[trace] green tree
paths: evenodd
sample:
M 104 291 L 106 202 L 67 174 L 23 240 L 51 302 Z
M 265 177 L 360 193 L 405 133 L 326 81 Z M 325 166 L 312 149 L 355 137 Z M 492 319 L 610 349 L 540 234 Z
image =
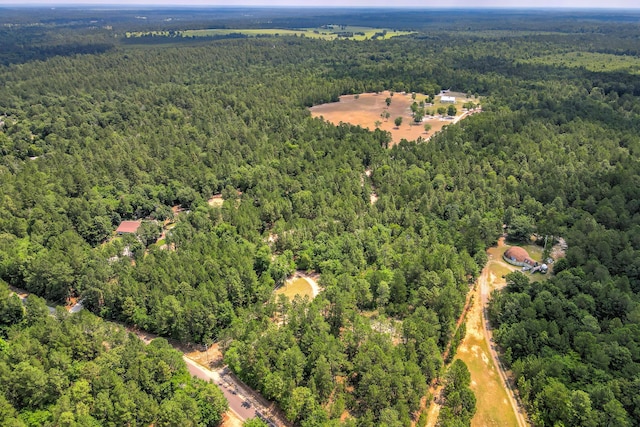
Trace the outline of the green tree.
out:
M 47 387 L 48 383 L 46 373 L 41 365 L 32 364 L 30 361 L 24 361 L 17 364 L 9 377 L 6 391 L 11 402 L 18 407 L 38 408 L 45 404 L 49 399 Z
M 394 123 L 396 127 L 400 127 L 401 123 L 402 125 L 403 119 L 403 118 L 399 116 L 400 117 L 396 117 L 396 120 L 395 118 Z
M 285 280 L 295 271 L 296 267 L 295 263 L 293 259 L 293 255 L 291 251 L 287 250 L 281 255 L 276 257 L 276 258 L 271 264 L 269 268 L 270 273 L 277 286 L 284 284 Z
M 268 427 L 267 423 L 262 420 L 258 418 L 252 418 L 244 421 L 242 425 L 244 426 L 242 427 Z
M 174 397 L 163 401 L 160 407 L 159 416 L 157 425 L 166 427 L 175 426 L 182 426 L 189 427 L 198 425 L 200 421 L 197 403 L 183 392 L 177 392 Z
M 24 307 L 22 302 L 16 294 L 9 296 L 10 293 L 8 287 L 4 284 L 0 283 L 0 325 L 11 325 L 21 322 L 24 316 Z
M 144 246 L 148 246 L 156 242 L 162 231 L 162 227 L 158 223 L 154 221 L 143 221 L 137 231 L 136 234 Z
M 199 387 L 196 398 L 199 413 L 200 425 L 208 427 L 212 427 L 217 426 L 221 423 L 223 414 L 228 410 L 228 403 L 221 391 L 217 386 L 211 383 L 208 383 Z
M 320 355 L 316 362 L 315 366 L 312 372 L 314 383 L 316 387 L 317 393 L 320 398 L 320 402 L 326 402 L 334 388 L 334 383 L 333 376 L 331 372 L 331 366 L 324 355 Z
M 508 224 L 508 228 L 509 238 L 515 241 L 529 242 L 534 231 L 535 227 L 533 221 L 529 216 L 525 215 L 515 215 Z

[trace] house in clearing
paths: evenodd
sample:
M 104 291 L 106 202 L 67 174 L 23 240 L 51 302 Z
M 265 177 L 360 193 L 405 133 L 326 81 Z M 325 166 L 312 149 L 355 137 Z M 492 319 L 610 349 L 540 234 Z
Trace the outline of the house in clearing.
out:
M 533 268 L 539 264 L 536 261 L 532 260 L 527 251 L 521 247 L 513 246 L 506 250 L 503 255 L 503 259 L 507 262 L 513 265 Z
M 141 224 L 141 220 L 138 220 L 134 221 L 122 221 L 116 230 L 117 235 L 130 234 L 135 234 L 139 228 Z
M 448 103 L 455 104 L 456 100 L 456 98 L 452 96 L 446 96 L 442 95 L 440 100 L 442 104 L 443 103 Z

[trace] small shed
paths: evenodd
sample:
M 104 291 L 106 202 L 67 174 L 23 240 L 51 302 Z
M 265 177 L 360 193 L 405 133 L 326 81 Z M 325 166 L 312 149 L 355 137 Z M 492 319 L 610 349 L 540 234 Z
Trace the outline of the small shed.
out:
M 445 95 L 441 96 L 441 103 L 448 103 L 455 104 L 456 100 L 456 98 L 452 96 L 443 96 Z
M 135 234 L 139 228 L 141 224 L 141 220 L 138 220 L 134 221 L 122 221 L 116 230 L 117 235 L 130 234 Z

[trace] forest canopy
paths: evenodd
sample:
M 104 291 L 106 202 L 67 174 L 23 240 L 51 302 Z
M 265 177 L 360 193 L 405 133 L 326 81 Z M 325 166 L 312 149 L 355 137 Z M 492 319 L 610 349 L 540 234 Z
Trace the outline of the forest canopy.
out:
M 0 340 L 0 424 L 13 427 L 54 425 L 75 426 L 119 426 L 123 425 L 194 426 L 217 426 L 227 408 L 227 402 L 217 386 L 191 377 L 180 353 L 172 348 L 165 339 L 159 338 L 146 345 L 134 335 L 85 311 L 72 315 L 59 308 L 52 317 L 43 299 L 30 295 L 23 305 L 16 294 L 11 295 L 6 283 L 0 283 L 0 328 L 3 336 Z
M 640 88 L 637 77 L 624 67 L 589 68 L 546 61 L 572 51 L 617 56 L 637 54 L 637 28 L 625 22 L 635 15 L 543 14 L 504 16 L 497 28 L 489 28 L 495 15 L 480 12 L 472 25 L 464 13 L 447 30 L 432 17 L 414 34 L 387 40 L 333 41 L 286 37 L 122 44 L 114 36 L 126 30 L 170 30 L 175 23 L 151 14 L 147 23 L 127 15 L 92 18 L 77 12 L 75 19 L 28 25 L 30 17 L 11 15 L 15 25 L 1 27 L 8 44 L 0 65 L 0 279 L 57 303 L 78 297 L 92 313 L 179 340 L 207 344 L 219 340 L 229 367 L 248 384 L 279 404 L 291 422 L 302 425 L 408 426 L 431 381 L 443 373 L 442 351 L 451 341 L 470 286 L 486 262 L 486 250 L 506 229 L 524 240 L 530 235 L 566 237 L 568 257 L 555 265 L 555 277 L 540 286 L 510 275 L 506 292 L 494 295 L 491 310 L 497 338 L 517 378 L 519 390 L 535 425 L 638 425 L 640 248 L 639 188 Z M 162 424 L 161 415 L 185 411 L 204 424 L 200 401 L 211 388 L 189 378 L 163 340 L 146 347 L 92 315 L 40 317 L 35 321 L 7 291 L 2 307 L 3 384 L 15 384 L 19 368 L 44 385 L 52 368 L 61 382 L 33 401 L 13 389 L 3 390 L 8 419 L 29 424 L 27 417 L 42 416 L 54 423 L 73 412 L 75 422 L 123 424 L 139 415 L 97 413 L 90 402 L 126 398 L 113 391 L 129 384 L 146 407 L 138 422 Z M 339 99 L 340 95 L 388 90 L 437 94 L 442 88 L 483 96 L 483 112 L 443 130 L 426 142 L 404 141 L 388 150 L 389 134 L 312 118 L 306 107 Z M 129 351 L 142 360 L 162 360 L 172 369 L 152 374 L 153 382 L 123 367 L 87 402 L 66 395 L 79 381 L 84 389 L 94 378 L 74 367 L 90 364 L 91 372 L 128 363 L 117 358 Z M 275 298 L 272 290 L 296 269 L 318 272 L 323 292 L 313 300 Z M 464 366 L 454 366 L 449 394 L 464 400 L 455 410 L 468 426 L 476 404 L 469 391 Z M 43 330 L 66 336 L 60 329 L 83 338 L 82 350 L 67 341 L 58 350 Z M 138 234 L 114 235 L 122 220 L 144 220 Z M 282 26 L 318 21 L 311 11 L 303 17 L 280 16 Z M 35 353 L 9 357 L 22 340 L 32 343 Z M 199 14 L 193 28 L 213 23 Z M 330 19 L 351 19 L 346 12 Z

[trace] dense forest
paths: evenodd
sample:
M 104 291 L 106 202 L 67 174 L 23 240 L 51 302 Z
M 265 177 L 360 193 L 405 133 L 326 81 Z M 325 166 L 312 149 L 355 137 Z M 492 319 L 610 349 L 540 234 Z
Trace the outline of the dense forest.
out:
M 616 58 L 637 55 L 637 30 L 626 15 L 538 15 L 518 32 L 513 29 L 526 15 L 506 16 L 496 28 L 484 13 L 473 25 L 463 13 L 448 29 L 427 20 L 415 35 L 387 40 L 329 41 L 290 37 L 193 41 L 172 39 L 162 43 L 121 45 L 113 33 L 134 27 L 131 18 L 88 25 L 89 15 L 30 27 L 23 16 L 1 30 L 9 42 L 0 66 L 0 280 L 56 302 L 79 296 L 89 310 L 105 319 L 124 322 L 177 340 L 209 344 L 219 340 L 229 367 L 248 384 L 280 405 L 290 421 L 300 425 L 407 426 L 432 380 L 443 374 L 441 353 L 451 338 L 470 286 L 487 260 L 485 251 L 503 231 L 565 237 L 570 249 L 550 281 L 537 285 L 512 275 L 506 293 L 494 295 L 490 314 L 534 425 L 638 425 L 640 248 L 639 177 L 640 86 L 633 69 L 615 68 Z M 338 99 L 343 94 L 388 90 L 434 94 L 448 88 L 481 96 L 484 111 L 446 129 L 425 143 L 406 141 L 389 148 L 389 134 L 312 118 L 305 107 Z M 24 321 L 15 298 L 8 301 L 2 348 L 18 339 L 37 341 L 42 328 L 67 328 L 79 334 L 92 323 L 111 350 L 98 346 L 86 361 L 102 367 L 99 357 L 118 357 L 119 351 L 169 352 L 161 341 L 147 349 L 89 315 Z M 150 411 L 137 422 L 150 424 L 165 405 L 191 405 L 197 415 L 199 386 L 196 382 L 173 394 L 153 394 L 123 367 L 113 384 L 133 381 Z M 466 367 L 456 364 L 446 375 L 451 412 L 445 412 L 441 425 L 468 425 L 476 399 L 469 393 Z M 4 390 L 8 418 L 23 420 L 45 407 L 54 423 L 77 402 L 61 391 L 33 404 Z M 272 291 L 296 269 L 319 272 L 323 291 L 315 300 L 275 298 Z M 604 69 L 545 64 L 546 56 L 575 52 L 609 55 Z M 122 220 L 145 220 L 138 236 L 114 237 L 114 230 Z M 123 424 L 84 406 L 93 423 Z M 11 377 L 17 359 L 9 356 L 0 375 Z M 175 224 L 158 243 L 158 228 L 167 220 Z M 304 22 L 286 15 L 280 25 L 301 26 Z M 38 341 L 38 352 L 46 354 L 55 343 Z M 92 381 L 76 372 L 65 384 Z M 225 201 L 219 207 L 206 203 L 216 193 Z M 179 381 L 186 381 L 183 365 L 175 366 Z M 168 28 L 160 18 L 144 27 Z M 337 23 L 354 17 L 330 15 Z M 31 46 L 21 58 L 18 46 Z
M 217 426 L 227 408 L 227 403 L 217 386 L 191 377 L 180 353 L 172 348 L 165 339 L 159 338 L 146 345 L 134 335 L 85 311 L 72 316 L 60 307 L 52 317 L 43 299 L 30 295 L 24 303 L 4 285 L 0 286 L 0 361 L 0 425 L 9 427 L 48 426 L 86 427 L 136 425 L 179 426 Z

